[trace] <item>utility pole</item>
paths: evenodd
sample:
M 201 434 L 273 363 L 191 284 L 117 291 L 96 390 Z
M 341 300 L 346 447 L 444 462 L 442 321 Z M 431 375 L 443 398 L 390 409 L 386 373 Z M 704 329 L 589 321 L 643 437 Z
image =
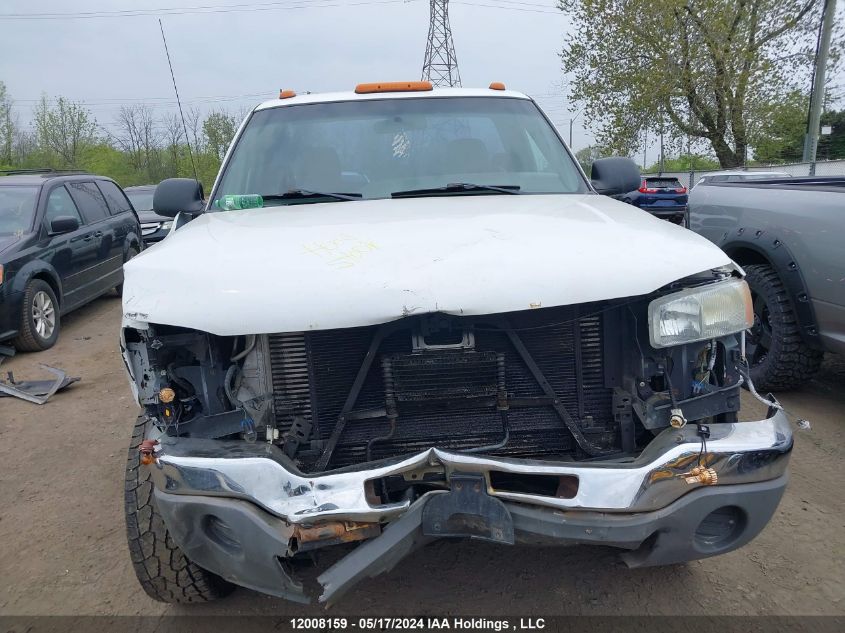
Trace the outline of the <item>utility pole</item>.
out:
M 430 81 L 436 87 L 461 87 L 461 80 L 451 32 L 448 10 L 449 0 L 430 0 L 430 23 L 424 63 L 422 71 L 422 79 Z
M 575 120 L 576 120 L 583 110 L 583 109 L 575 113 L 569 120 L 569 146 L 572 150 L 573 138 L 573 125 Z
M 810 102 L 807 130 L 803 154 L 803 162 L 815 163 L 818 142 L 821 111 L 824 99 L 826 66 L 829 53 L 832 28 L 835 14 L 836 0 L 825 0 L 822 18 L 822 22 L 815 62 L 814 77 Z
M 647 170 L 647 157 L 648 135 L 648 129 L 644 130 L 643 151 L 643 171 Z

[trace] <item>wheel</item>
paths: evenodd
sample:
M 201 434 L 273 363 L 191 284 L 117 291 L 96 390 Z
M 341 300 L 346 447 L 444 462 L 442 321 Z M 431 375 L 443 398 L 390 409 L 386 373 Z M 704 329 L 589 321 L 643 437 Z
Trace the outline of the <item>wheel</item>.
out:
M 147 423 L 142 415 L 135 425 L 128 453 L 125 481 L 125 511 L 129 551 L 133 567 L 139 582 L 147 595 L 160 602 L 185 604 L 211 601 L 227 596 L 235 587 L 216 575 L 199 567 L 187 558 L 173 541 L 156 507 L 149 473 L 140 463 L 139 445 L 144 440 Z
M 20 351 L 28 351 L 32 352 L 45 350 L 51 348 L 58 339 L 60 328 L 59 304 L 52 288 L 44 281 L 40 279 L 32 279 L 27 284 L 23 296 L 19 330 L 18 336 L 13 340 L 13 345 Z
M 124 265 L 134 257 L 140 253 L 134 246 L 129 248 L 126 258 L 124 262 Z M 122 283 L 115 287 L 115 291 L 117 296 L 121 297 L 123 293 L 123 288 L 124 284 Z
M 802 337 L 792 305 L 784 286 L 777 273 L 769 265 L 750 265 L 745 268 L 754 306 L 754 324 L 746 335 L 746 353 L 750 367 L 751 378 L 758 391 L 778 391 L 796 388 L 806 381 L 819 369 L 824 352 L 808 347 Z

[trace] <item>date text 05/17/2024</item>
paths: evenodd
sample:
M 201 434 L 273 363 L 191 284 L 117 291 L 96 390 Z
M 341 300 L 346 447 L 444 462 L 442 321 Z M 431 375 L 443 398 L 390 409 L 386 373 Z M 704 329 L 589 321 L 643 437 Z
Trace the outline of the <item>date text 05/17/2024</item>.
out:
M 545 628 L 546 623 L 544 618 L 519 618 L 514 621 L 492 619 L 477 617 L 382 617 L 348 618 L 339 617 L 313 618 L 290 618 L 291 629 L 305 631 L 315 630 L 324 631 L 338 631 L 354 629 L 387 631 L 424 630 L 494 631 L 498 632 L 512 630 L 541 630 Z

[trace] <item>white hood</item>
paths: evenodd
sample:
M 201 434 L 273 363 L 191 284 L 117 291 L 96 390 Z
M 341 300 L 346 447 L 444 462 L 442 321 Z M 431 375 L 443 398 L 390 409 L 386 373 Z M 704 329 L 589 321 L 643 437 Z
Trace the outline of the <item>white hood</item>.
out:
M 477 315 L 580 303 L 646 294 L 680 278 L 732 263 L 720 249 L 696 234 L 605 196 L 585 195 L 464 196 L 326 203 L 204 214 L 132 260 L 125 268 L 124 315 L 129 320 L 183 326 L 222 335 L 312 330 L 371 325 L 426 312 Z

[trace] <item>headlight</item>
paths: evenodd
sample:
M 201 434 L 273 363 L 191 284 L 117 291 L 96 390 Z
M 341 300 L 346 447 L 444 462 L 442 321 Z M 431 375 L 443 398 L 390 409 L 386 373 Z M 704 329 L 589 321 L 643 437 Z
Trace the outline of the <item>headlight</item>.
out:
M 744 280 L 732 280 L 697 288 L 693 288 L 659 298 L 650 303 L 648 313 L 650 340 L 653 347 L 658 348 L 711 339 L 739 332 L 749 328 L 753 325 L 753 313 L 752 302 L 748 285 Z
M 170 230 L 173 224 L 173 222 L 172 221 L 168 221 L 162 223 L 159 230 Z

